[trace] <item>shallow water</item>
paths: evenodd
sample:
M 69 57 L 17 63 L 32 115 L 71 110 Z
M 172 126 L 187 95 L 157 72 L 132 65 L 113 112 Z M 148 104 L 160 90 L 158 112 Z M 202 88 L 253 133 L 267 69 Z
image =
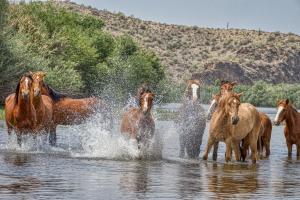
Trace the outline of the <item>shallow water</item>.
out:
M 112 134 L 102 129 L 96 118 L 81 126 L 63 127 L 58 128 L 58 146 L 53 148 L 42 142 L 48 138 L 39 138 L 35 145 L 29 137 L 20 149 L 17 145 L 14 137 L 8 139 L 3 123 L 0 128 L 0 198 L 7 199 L 148 199 L 203 199 L 228 198 L 267 199 L 298 198 L 300 194 L 300 161 L 296 161 L 294 149 L 292 160 L 287 158 L 287 150 L 283 133 L 283 127 L 273 127 L 270 158 L 261 160 L 254 166 L 249 163 L 239 163 L 233 162 L 226 164 L 224 160 L 224 143 L 219 147 L 218 162 L 213 162 L 210 155 L 208 161 L 182 159 L 178 158 L 179 147 L 177 134 L 172 121 L 156 121 L 160 144 L 156 144 L 151 151 L 156 159 L 144 160 L 139 158 L 139 153 L 134 142 L 129 141 L 119 135 L 116 127 Z M 274 119 L 275 109 L 261 109 L 267 113 Z M 205 147 L 207 138 L 207 129 L 201 149 L 200 157 Z M 158 156 L 162 147 L 162 159 Z

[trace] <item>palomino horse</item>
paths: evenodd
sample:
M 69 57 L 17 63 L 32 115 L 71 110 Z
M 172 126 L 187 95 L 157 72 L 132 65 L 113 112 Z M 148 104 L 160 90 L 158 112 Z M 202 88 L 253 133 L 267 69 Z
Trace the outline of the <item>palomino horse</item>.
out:
M 200 147 L 202 143 L 202 139 L 206 125 L 205 112 L 200 103 L 199 95 L 200 93 L 200 80 L 189 80 L 187 86 L 183 101 L 183 104 L 179 110 L 179 114 L 175 122 L 178 127 L 179 134 L 180 150 L 179 156 L 184 157 L 186 151 L 189 158 L 195 158 L 199 156 L 200 151 Z
M 125 134 L 129 134 L 130 137 L 137 140 L 139 147 L 142 145 L 145 147 L 147 147 L 149 143 L 148 143 L 151 138 L 153 137 L 155 129 L 155 124 L 151 111 L 152 106 L 155 94 L 151 92 L 146 92 L 141 95 L 140 100 L 140 104 L 138 108 L 133 107 L 124 113 L 121 123 L 121 133 Z
M 50 135 L 49 139 L 51 144 L 54 145 L 56 144 L 56 129 L 57 125 L 71 125 L 83 123 L 85 120 L 93 115 L 99 110 L 104 116 L 104 118 L 109 120 L 109 126 L 112 126 L 112 119 L 110 115 L 111 114 L 108 106 L 98 98 L 94 97 L 87 98 L 75 99 L 68 97 L 55 91 L 44 82 L 43 77 L 44 77 L 43 72 L 35 72 L 34 77 L 41 76 L 40 83 L 42 86 L 41 90 L 41 94 L 48 96 L 52 99 L 53 103 L 53 125 L 50 131 Z
M 21 77 L 18 83 L 15 94 L 12 94 L 6 98 L 5 103 L 5 115 L 8 132 L 10 134 L 14 129 L 17 136 L 17 140 L 19 145 L 21 145 L 21 136 L 24 134 L 34 133 L 36 129 L 36 112 L 33 103 L 33 80 L 31 74 L 26 74 Z
M 286 100 L 280 100 L 277 104 L 278 111 L 277 112 L 274 122 L 275 125 L 279 125 L 281 122 L 285 121 L 285 127 L 284 132 L 286 140 L 286 142 L 288 150 L 288 156 L 291 157 L 292 153 L 292 147 L 294 143 L 297 147 L 297 157 L 299 157 L 300 155 L 300 114 L 293 106 L 289 101 L 289 99 L 284 99 Z
M 234 86 L 238 83 L 234 81 L 235 82 L 226 81 L 222 81 L 220 85 L 220 90 L 219 94 L 213 95 L 212 96 L 212 100 L 207 112 L 207 119 L 210 120 L 213 112 L 214 112 L 218 104 L 220 97 L 226 93 L 231 92 L 232 92 L 234 87 Z M 218 143 L 217 141 L 214 145 L 213 154 L 213 160 L 217 160 L 218 147 Z
M 50 97 L 42 94 L 43 81 L 44 77 L 46 74 L 42 72 L 38 73 L 34 73 L 32 76 L 33 80 L 33 90 L 34 94 L 33 103 L 36 111 L 37 123 L 37 131 L 40 133 L 44 132 L 45 133 L 49 133 L 54 128 L 54 124 L 52 119 L 53 111 L 53 103 Z M 49 137 L 49 143 L 52 145 L 56 144 L 51 140 L 51 137 Z
M 240 159 L 240 155 L 239 144 L 242 139 L 246 138 L 250 145 L 252 156 L 252 162 L 256 164 L 257 156 L 257 142 L 261 125 L 259 113 L 253 105 L 246 103 L 240 103 L 240 98 L 241 94 L 237 94 L 229 92 L 221 96 L 219 101 L 218 106 L 212 117 L 209 130 L 209 136 L 205 153 L 202 159 L 207 160 L 208 154 L 215 143 L 223 140 L 226 144 L 226 160 L 227 162 L 231 160 L 231 156 L 232 146 L 234 151 L 236 160 L 239 161 Z

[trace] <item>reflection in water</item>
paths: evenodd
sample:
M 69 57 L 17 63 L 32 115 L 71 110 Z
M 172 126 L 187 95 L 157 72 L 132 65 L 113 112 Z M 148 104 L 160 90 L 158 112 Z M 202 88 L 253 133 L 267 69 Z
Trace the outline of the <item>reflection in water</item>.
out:
M 199 164 L 186 164 L 182 163 L 177 167 L 179 167 L 178 174 L 178 184 L 177 182 L 178 191 L 180 199 L 194 199 L 198 194 L 202 192 L 201 173 L 199 166 Z
M 4 161 L 10 164 L 17 166 L 23 166 L 29 163 L 32 159 L 31 160 L 31 155 L 27 154 L 20 154 L 16 153 L 18 154 L 8 154 L 4 155 Z
M 13 179 L 13 183 L 4 184 L 0 185 L 0 194 L 3 193 L 25 193 L 37 188 L 41 186 L 41 182 L 37 179 L 32 177 L 20 177 L 2 174 L 0 174 L 1 179 L 7 179 L 7 181 L 12 182 Z
M 258 174 L 256 168 L 250 168 L 245 165 L 239 165 L 227 164 L 221 165 L 213 164 L 211 168 L 207 174 L 206 173 L 208 184 L 208 189 L 213 193 L 215 198 L 231 198 L 236 197 L 243 198 L 241 197 L 248 198 L 252 196 L 250 195 L 258 190 L 260 185 L 258 179 L 257 180 Z
M 136 198 L 142 199 L 146 196 L 145 195 L 148 190 L 149 181 L 148 177 L 149 165 L 150 164 L 145 161 L 140 161 L 136 163 L 130 163 L 132 166 L 130 171 L 123 172 L 120 178 L 120 186 L 122 190 L 127 193 L 127 192 L 131 193 L 132 192 L 136 194 Z

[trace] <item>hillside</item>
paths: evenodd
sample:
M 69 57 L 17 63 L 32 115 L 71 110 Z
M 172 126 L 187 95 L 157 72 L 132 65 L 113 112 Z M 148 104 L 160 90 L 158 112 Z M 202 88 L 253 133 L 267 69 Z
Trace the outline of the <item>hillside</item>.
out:
M 237 80 L 244 84 L 251 84 L 256 81 L 263 80 L 272 83 L 299 83 L 300 77 L 300 36 L 291 33 L 287 34 L 276 32 L 266 32 L 254 30 L 227 29 L 217 29 L 193 27 L 178 25 L 171 25 L 141 20 L 133 17 L 128 17 L 121 13 L 114 13 L 68 2 L 59 2 L 58 4 L 74 11 L 91 14 L 100 18 L 105 22 L 105 29 L 111 32 L 115 35 L 128 34 L 134 37 L 139 44 L 154 51 L 160 58 L 167 69 L 166 73 L 176 82 L 180 82 L 186 78 L 193 76 L 200 77 L 207 83 L 213 83 L 217 79 L 228 79 Z

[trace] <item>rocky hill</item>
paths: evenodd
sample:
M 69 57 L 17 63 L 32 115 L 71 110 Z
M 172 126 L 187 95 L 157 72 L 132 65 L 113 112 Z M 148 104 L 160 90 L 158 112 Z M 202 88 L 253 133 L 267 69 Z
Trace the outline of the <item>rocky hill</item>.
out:
M 179 82 L 192 76 L 202 78 L 207 84 L 212 83 L 217 79 L 228 79 L 237 80 L 244 84 L 251 84 L 259 80 L 263 80 L 272 83 L 300 83 L 300 37 L 292 33 L 285 34 L 278 32 L 266 32 L 258 30 L 224 29 L 215 29 L 166 24 L 140 20 L 131 16 L 126 16 L 121 13 L 114 13 L 68 2 L 59 2 L 58 5 L 63 6 L 71 10 L 83 13 L 90 13 L 102 19 L 106 24 L 105 29 L 116 35 L 124 34 L 128 34 L 134 37 L 141 45 L 154 51 L 161 59 L 163 63 L 167 68 L 166 72 L 174 81 Z

